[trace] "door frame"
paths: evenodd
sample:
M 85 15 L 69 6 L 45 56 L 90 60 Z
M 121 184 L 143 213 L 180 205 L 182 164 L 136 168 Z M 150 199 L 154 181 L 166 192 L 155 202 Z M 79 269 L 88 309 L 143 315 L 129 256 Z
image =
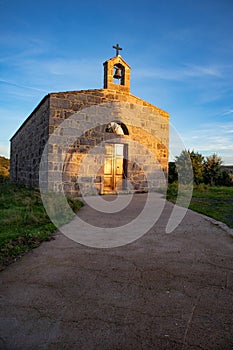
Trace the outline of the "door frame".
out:
M 128 169 L 128 145 L 129 144 L 113 142 L 115 143 L 111 143 L 109 142 L 105 144 L 105 148 L 108 145 L 114 146 L 114 151 L 112 152 L 111 169 L 111 173 L 107 174 L 105 174 L 106 155 L 105 153 L 104 162 L 103 179 L 103 183 L 102 194 L 112 194 L 117 192 L 116 189 L 117 180 L 117 178 L 121 178 L 122 180 L 127 178 Z M 122 164 L 122 174 L 118 175 L 116 174 L 117 170 L 117 165 L 116 167 L 117 161 L 117 155 L 116 151 L 117 145 L 123 145 Z M 105 184 L 105 179 L 107 178 L 111 179 L 112 183 L 111 188 L 108 188 Z M 124 182 L 122 182 L 122 191 L 126 190 Z

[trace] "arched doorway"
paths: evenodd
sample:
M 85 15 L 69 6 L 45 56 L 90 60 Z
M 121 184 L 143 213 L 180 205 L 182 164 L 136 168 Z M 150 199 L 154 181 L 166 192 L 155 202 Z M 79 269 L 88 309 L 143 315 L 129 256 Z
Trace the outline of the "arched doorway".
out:
M 105 145 L 105 150 L 104 173 L 104 180 L 103 193 L 107 194 L 108 193 L 113 193 L 117 191 L 125 190 L 124 185 L 126 184 L 123 180 L 127 178 L 127 167 L 128 149 L 128 145 L 124 143 L 113 143 L 107 142 Z M 107 125 L 105 131 L 108 132 L 113 133 L 117 135 L 129 135 L 128 129 L 124 123 L 117 121 L 113 121 Z
M 110 193 L 121 190 L 125 190 L 124 186 L 124 182 L 122 180 L 127 178 L 127 161 L 128 145 L 124 144 L 110 143 L 105 143 L 105 151 L 104 174 L 104 193 Z

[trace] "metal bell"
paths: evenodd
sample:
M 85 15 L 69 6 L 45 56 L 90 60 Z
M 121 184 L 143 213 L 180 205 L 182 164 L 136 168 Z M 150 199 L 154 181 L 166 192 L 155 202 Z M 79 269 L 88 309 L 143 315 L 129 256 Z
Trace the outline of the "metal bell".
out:
M 116 79 L 121 79 L 122 77 L 121 73 L 121 69 L 118 67 L 115 68 L 115 73 L 113 77 Z

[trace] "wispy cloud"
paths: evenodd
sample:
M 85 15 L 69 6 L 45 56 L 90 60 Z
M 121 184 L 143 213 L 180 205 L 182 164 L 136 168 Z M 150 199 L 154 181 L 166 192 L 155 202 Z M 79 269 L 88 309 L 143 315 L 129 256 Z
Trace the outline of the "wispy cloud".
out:
M 159 68 L 150 68 L 136 69 L 135 76 L 143 78 L 156 78 L 168 80 L 174 80 L 181 81 L 185 79 L 192 78 L 198 78 L 215 77 L 219 78 L 223 76 L 222 68 L 214 65 L 199 66 L 199 65 L 183 63 L 182 65 L 170 68 L 171 69 L 161 67 Z
M 2 54 L 0 58 L 0 63 L 12 64 L 16 64 L 22 60 L 27 59 L 31 57 L 37 57 L 43 54 L 48 53 L 51 48 L 48 42 L 40 38 L 26 34 L 18 33 L 13 34 L 9 33 L 5 33 L 0 36 L 0 44 L 2 48 L 5 48 L 5 50 L 2 50 Z M 12 54 L 8 53 L 12 51 Z
M 42 59 L 38 60 L 34 58 L 28 58 L 26 59 L 18 59 L 11 65 L 15 71 L 15 81 L 7 79 L 8 74 L 7 71 L 0 77 L 0 81 L 27 89 L 32 89 L 45 92 L 55 91 L 59 90 L 60 91 L 74 89 L 81 89 L 86 87 L 95 86 L 97 83 L 101 88 L 102 74 L 102 64 L 97 65 L 95 60 L 73 59 L 58 58 Z
M 183 140 L 185 145 L 187 149 L 193 149 L 203 154 L 204 156 L 216 153 L 221 156 L 224 162 L 228 164 L 233 164 L 233 122 L 223 123 L 218 122 L 214 123 L 208 123 L 200 125 L 199 128 L 193 129 L 186 132 L 183 136 Z
M 10 154 L 10 148 L 9 144 L 4 144 L 0 143 L 0 156 L 4 156 L 8 158 L 9 158 Z
M 233 109 L 232 109 L 228 110 L 228 111 L 223 113 L 222 116 L 225 116 L 233 113 Z
M 210 77 L 210 76 L 217 77 L 221 77 L 222 75 L 221 68 L 216 66 L 200 66 L 193 64 L 185 64 L 186 68 L 185 70 L 184 68 L 184 75 L 186 76 L 197 77 L 201 77 L 205 76 Z

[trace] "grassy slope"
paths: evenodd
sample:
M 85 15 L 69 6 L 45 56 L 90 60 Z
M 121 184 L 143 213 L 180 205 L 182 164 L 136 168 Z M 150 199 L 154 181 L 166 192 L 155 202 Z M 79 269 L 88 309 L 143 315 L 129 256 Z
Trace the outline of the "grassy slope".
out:
M 193 210 L 211 217 L 219 221 L 226 223 L 229 227 L 233 228 L 233 187 L 226 187 L 218 186 L 214 187 L 205 185 L 194 186 L 192 198 L 189 208 Z M 176 199 L 177 188 L 175 184 L 170 184 L 168 190 L 167 199 L 174 202 Z
M 198 188 L 194 189 L 193 196 L 190 206 L 190 209 L 204 214 L 208 216 L 212 217 L 217 220 L 226 223 L 229 227 L 233 228 L 233 187 L 208 187 L 205 189 L 200 191 Z
M 51 222 L 43 206 L 39 191 L 26 188 L 6 182 L 7 183 L 0 183 L 0 269 L 28 250 L 37 246 L 43 241 L 51 239 L 51 234 L 57 229 Z M 79 201 L 69 200 L 69 204 L 74 211 L 77 211 L 83 204 Z M 70 217 L 65 216 L 61 219 L 63 223 L 69 221 Z

